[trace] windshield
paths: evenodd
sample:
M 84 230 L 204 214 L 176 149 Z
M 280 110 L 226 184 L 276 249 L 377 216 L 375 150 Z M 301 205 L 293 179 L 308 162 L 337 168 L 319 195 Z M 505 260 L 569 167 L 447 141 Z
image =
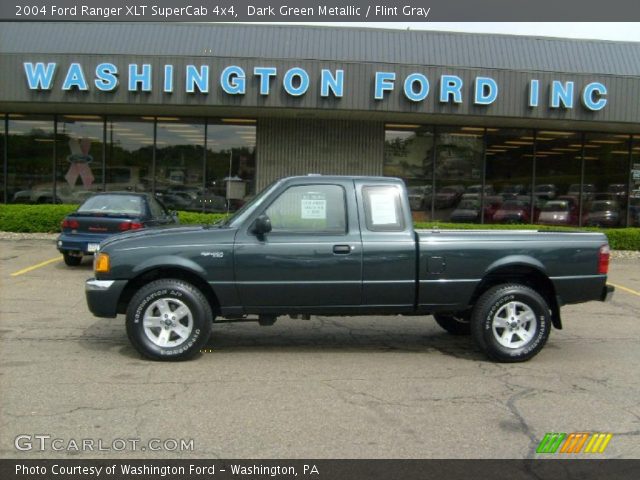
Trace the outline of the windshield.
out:
M 593 212 L 600 212 L 617 211 L 618 209 L 618 205 L 614 202 L 594 202 L 591 207 L 590 211 Z
M 528 206 L 525 202 L 517 201 L 508 201 L 503 204 L 502 209 L 505 210 L 519 210 L 527 208 Z
M 219 225 L 224 227 L 228 226 L 232 227 L 236 226 L 243 221 L 246 212 L 254 205 L 259 204 L 270 191 L 277 185 L 278 181 L 271 184 L 257 195 L 253 199 L 246 203 L 232 215 L 223 220 Z
M 462 200 L 458 206 L 457 208 L 460 209 L 474 210 L 479 208 L 479 202 L 475 200 Z
M 554 212 L 563 211 L 565 212 L 569 210 L 568 202 L 548 202 L 543 208 L 542 210 L 546 212 Z
M 88 199 L 78 208 L 77 213 L 91 213 L 116 215 L 139 216 L 143 215 L 143 202 L 141 197 L 130 195 L 96 195 Z

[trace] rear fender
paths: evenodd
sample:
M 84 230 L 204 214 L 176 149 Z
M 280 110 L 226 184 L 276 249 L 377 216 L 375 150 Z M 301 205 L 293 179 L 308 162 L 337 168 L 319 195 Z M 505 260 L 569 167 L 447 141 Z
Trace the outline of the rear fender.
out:
M 499 259 L 494 262 L 487 268 L 479 291 L 474 297 L 476 297 L 489 286 L 496 283 L 494 279 L 503 276 L 513 281 L 520 281 L 533 287 L 540 291 L 546 298 L 551 311 L 551 318 L 553 326 L 557 329 L 562 329 L 560 309 L 561 304 L 556 294 L 552 283 L 549 279 L 544 266 L 539 260 L 527 255 L 511 255 Z

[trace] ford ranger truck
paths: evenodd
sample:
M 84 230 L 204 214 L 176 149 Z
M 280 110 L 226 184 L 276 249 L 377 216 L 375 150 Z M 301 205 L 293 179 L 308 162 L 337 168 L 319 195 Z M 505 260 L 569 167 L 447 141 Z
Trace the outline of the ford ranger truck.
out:
M 414 230 L 405 184 L 400 179 L 384 177 L 300 176 L 277 180 L 234 214 L 219 224 L 147 230 L 117 235 L 102 242 L 94 261 L 95 277 L 86 281 L 86 297 L 90 311 L 99 318 L 126 314 L 126 330 L 131 343 L 143 356 L 156 360 L 178 360 L 193 356 L 208 342 L 217 319 L 225 321 L 255 319 L 262 325 L 272 325 L 277 316 L 432 315 L 440 326 L 453 335 L 471 334 L 480 349 L 494 361 L 519 362 L 532 358 L 544 347 L 552 328 L 561 329 L 561 305 L 609 299 L 614 289 L 606 284 L 610 249 L 602 233 L 477 230 Z

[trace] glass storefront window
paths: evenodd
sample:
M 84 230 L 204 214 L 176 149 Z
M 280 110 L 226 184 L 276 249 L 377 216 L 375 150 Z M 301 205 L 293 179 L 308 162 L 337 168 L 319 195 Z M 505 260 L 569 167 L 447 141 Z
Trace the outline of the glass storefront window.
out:
M 235 211 L 255 196 L 256 148 L 256 126 L 254 120 L 231 121 L 217 121 L 211 120 L 207 126 L 206 188 L 202 207 L 204 211 L 219 212 Z
M 578 225 L 580 221 L 580 191 L 581 169 L 582 134 L 578 132 L 541 130 L 536 133 L 536 153 L 535 184 L 533 194 L 533 223 L 550 223 L 558 225 Z M 581 209 L 584 213 L 585 203 Z
M 478 127 L 443 127 L 436 130 L 436 162 L 435 169 L 436 189 L 434 201 L 435 215 L 433 219 L 443 221 L 463 221 L 469 223 L 480 223 L 482 214 L 479 201 L 482 193 L 483 169 L 484 128 Z M 484 195 L 490 195 L 495 193 L 485 188 Z M 464 212 L 464 219 L 459 215 Z
M 103 171 L 104 160 L 103 151 L 103 141 L 104 123 L 101 116 L 94 115 L 64 115 L 58 117 L 56 145 L 57 151 L 56 193 L 60 203 L 76 204 L 81 203 L 94 193 L 103 190 L 104 186 Z
M 6 162 L 5 147 L 5 121 L 6 117 L 5 114 L 0 114 L 0 158 L 2 158 L 2 168 L 0 172 L 0 201 L 6 204 L 9 200 L 6 189 L 6 183 L 5 170 L 7 166 Z
M 631 146 L 631 170 L 630 174 L 631 180 L 631 190 L 629 194 L 629 226 L 640 227 L 640 137 L 634 136 Z
M 53 170 L 54 134 L 54 122 L 52 116 L 32 116 L 17 114 L 9 116 L 7 144 L 8 155 L 7 162 L 7 201 L 15 203 L 60 203 L 60 198 L 54 199 Z M 1 128 L 4 132 L 4 123 Z
M 169 209 L 190 210 L 200 210 L 202 201 L 203 193 L 204 139 L 205 125 L 203 120 L 172 117 L 157 117 L 155 184 L 155 193 Z
M 426 221 L 431 219 L 433 181 L 432 183 L 434 136 L 432 127 L 422 127 L 415 125 L 386 125 L 383 175 L 402 178 L 407 186 L 410 205 L 414 221 Z
M 487 128 L 486 133 L 486 182 L 483 215 L 485 223 L 531 223 L 531 205 L 532 197 L 531 192 L 533 168 L 534 138 L 534 132 L 530 130 Z
M 626 225 L 628 201 L 628 180 L 629 136 L 623 135 L 597 134 L 586 134 L 584 147 L 585 173 L 585 181 L 582 191 L 584 206 L 583 224 L 590 226 L 617 227 Z
M 153 120 L 145 120 L 132 117 L 111 117 L 107 118 L 106 135 L 107 142 L 106 155 L 105 182 L 104 188 L 108 191 L 152 191 L 152 185 L 153 137 L 154 133 Z

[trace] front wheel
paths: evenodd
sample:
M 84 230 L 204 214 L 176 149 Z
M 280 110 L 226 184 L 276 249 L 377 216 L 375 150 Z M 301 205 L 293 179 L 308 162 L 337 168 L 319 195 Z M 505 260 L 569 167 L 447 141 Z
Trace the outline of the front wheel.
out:
M 518 284 L 507 284 L 493 287 L 480 296 L 473 310 L 471 320 L 471 331 L 475 341 L 489 357 L 500 362 L 520 362 L 528 360 L 536 355 L 544 346 L 550 333 L 551 323 L 549 306 L 543 297 L 531 288 Z
M 132 344 L 139 353 L 153 360 L 181 360 L 189 358 L 198 353 L 210 337 L 213 318 L 211 307 L 201 291 L 191 284 L 181 280 L 171 279 L 153 281 L 141 288 L 133 297 L 127 309 L 126 320 L 127 334 Z

